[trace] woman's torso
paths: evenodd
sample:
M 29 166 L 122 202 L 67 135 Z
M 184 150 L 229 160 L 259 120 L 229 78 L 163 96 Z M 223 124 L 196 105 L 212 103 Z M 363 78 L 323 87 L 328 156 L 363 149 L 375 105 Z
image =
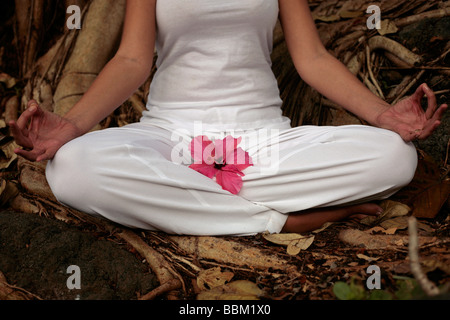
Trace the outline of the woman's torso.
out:
M 203 126 L 222 130 L 238 128 L 242 129 L 260 127 L 272 123 L 287 122 L 281 113 L 281 102 L 277 82 L 271 68 L 271 54 L 273 42 L 273 32 L 278 16 L 278 0 L 159 0 L 156 7 L 157 30 L 156 47 L 158 55 L 157 65 L 158 69 L 152 81 L 145 118 L 180 125 L 196 122 L 201 122 Z

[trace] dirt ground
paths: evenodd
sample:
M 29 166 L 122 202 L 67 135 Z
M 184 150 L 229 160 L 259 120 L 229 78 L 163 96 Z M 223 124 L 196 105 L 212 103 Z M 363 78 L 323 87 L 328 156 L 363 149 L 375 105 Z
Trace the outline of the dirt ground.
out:
M 103 236 L 51 219 L 29 214 L 5 211 L 0 213 L 0 269 L 5 275 L 9 283 L 26 290 L 44 299 L 72 300 L 77 299 L 89 300 L 134 299 L 140 294 L 146 293 L 152 289 L 157 283 L 154 276 L 146 265 L 122 246 L 109 240 Z M 71 274 L 66 271 L 72 265 L 79 266 L 82 271 L 81 276 L 81 290 L 69 290 L 66 283 Z

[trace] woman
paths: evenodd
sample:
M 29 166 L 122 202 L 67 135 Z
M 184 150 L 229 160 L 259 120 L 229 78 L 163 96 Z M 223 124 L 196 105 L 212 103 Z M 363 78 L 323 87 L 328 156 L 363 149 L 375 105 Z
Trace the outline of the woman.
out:
M 57 199 L 70 207 L 132 227 L 178 234 L 211 235 L 245 235 L 263 232 L 305 232 L 319 227 L 328 221 L 379 214 L 382 208 L 370 202 L 388 197 L 410 182 L 417 166 L 416 152 L 410 141 L 428 137 L 437 127 L 447 106 L 438 107 L 432 90 L 423 83 L 411 97 L 391 106 L 371 93 L 338 61 L 329 54 L 320 41 L 306 0 L 193 0 L 189 1 L 169 0 L 128 0 L 122 41 L 118 51 L 80 101 L 63 117 L 43 111 L 33 100 L 17 122 L 10 122 L 12 132 L 20 147 L 16 153 L 32 161 L 50 160 L 47 167 L 47 179 Z M 273 27 L 280 18 L 288 47 L 298 73 L 313 88 L 374 126 L 308 127 L 291 128 L 289 120 L 281 115 L 281 102 L 275 78 L 270 67 Z M 235 193 L 226 190 L 206 173 L 201 174 L 185 163 L 176 163 L 173 155 L 200 136 L 222 135 L 232 131 L 236 139 L 248 140 L 245 150 L 250 158 L 259 160 L 233 173 L 243 181 Z M 158 52 L 157 72 L 151 85 L 147 110 L 139 123 L 85 134 L 126 100 L 149 77 L 155 44 Z M 427 112 L 422 111 L 420 101 L 426 93 L 428 100 Z M 222 164 L 210 170 L 221 171 Z M 275 157 L 267 156 L 268 148 Z

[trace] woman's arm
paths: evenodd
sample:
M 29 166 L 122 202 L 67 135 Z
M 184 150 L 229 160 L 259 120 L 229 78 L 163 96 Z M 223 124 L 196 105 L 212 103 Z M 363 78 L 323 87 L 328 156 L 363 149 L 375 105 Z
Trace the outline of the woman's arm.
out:
M 137 90 L 148 77 L 152 67 L 155 40 L 156 20 L 156 0 L 127 0 L 127 10 L 121 44 L 115 56 L 105 67 L 79 102 L 74 105 L 64 117 L 41 109 L 34 100 L 30 101 L 27 109 L 21 115 L 18 120 L 9 123 L 13 137 L 19 146 L 15 151 L 19 155 L 31 161 L 43 161 L 52 159 L 60 148 L 68 142 L 86 133 L 107 116 Z
M 307 0 L 279 0 L 280 8 L 280 18 L 288 48 L 297 71 L 304 81 L 328 98 L 369 123 L 376 126 L 392 130 L 400 134 L 405 140 L 409 141 L 415 138 L 426 138 L 437 126 L 447 106 L 444 105 L 436 111 L 437 107 L 434 93 L 426 85 L 422 85 L 419 92 L 407 101 L 398 106 L 392 106 L 374 94 L 359 81 L 343 64 L 330 54 L 322 44 L 310 11 Z M 429 105 L 426 115 L 421 108 L 420 101 L 424 94 L 428 96 Z
M 156 0 L 141 1 L 137 0 L 127 0 L 126 14 L 121 43 L 117 52 L 104 68 L 79 102 L 74 105 L 64 117 L 73 123 L 83 132 L 87 132 L 117 108 L 137 90 L 148 77 L 151 71 L 154 51 L 156 26 Z

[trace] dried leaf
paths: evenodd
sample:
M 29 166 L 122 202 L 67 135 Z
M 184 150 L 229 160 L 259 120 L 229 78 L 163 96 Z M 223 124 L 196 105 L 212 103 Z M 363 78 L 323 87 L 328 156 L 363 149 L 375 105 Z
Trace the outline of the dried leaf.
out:
M 427 218 L 431 219 L 436 217 L 447 200 L 450 192 L 450 179 L 442 179 L 439 167 L 431 157 L 423 152 L 420 152 L 419 163 L 414 180 L 396 195 L 395 198 L 411 207 L 413 216 L 417 218 Z
M 378 33 L 383 36 L 383 35 L 396 33 L 398 30 L 398 28 L 394 22 L 390 20 L 386 19 L 381 21 L 381 27 L 382 28 L 378 29 Z
M 238 280 L 212 289 L 207 291 L 202 292 L 197 296 L 197 300 L 258 300 L 265 293 L 255 283 L 245 280 Z
M 406 216 L 402 216 L 398 217 L 394 217 L 396 218 L 386 220 L 381 222 L 380 225 L 382 227 L 385 229 L 389 229 L 393 228 L 402 230 L 408 228 L 408 217 Z
M 313 14 L 313 16 L 314 20 L 318 20 L 324 22 L 332 22 L 339 21 L 341 19 L 339 15 L 334 15 L 324 16 Z
M 439 269 L 446 273 L 450 275 L 450 268 L 449 264 L 442 261 L 431 259 L 427 260 L 422 261 L 422 265 L 426 268 L 424 268 L 427 273 L 430 272 L 435 271 L 433 270 Z
M 11 164 L 13 162 L 18 158 L 14 151 L 18 146 L 14 141 L 11 142 L 1 147 L 0 158 L 0 169 L 7 169 Z
M 40 210 L 37 206 L 28 199 L 19 194 L 13 199 L 11 199 L 10 204 L 11 209 L 15 210 L 19 212 L 34 214 L 39 214 Z
M 222 272 L 220 266 L 215 268 L 208 269 L 200 272 L 197 278 L 197 283 L 198 287 L 202 290 L 206 290 L 221 286 L 230 281 L 235 275 L 231 272 Z
M 312 232 L 316 234 L 321 232 L 328 228 L 329 226 L 333 225 L 333 222 L 328 222 L 326 223 L 320 228 Z
M 370 216 L 361 220 L 361 223 L 372 226 L 377 225 L 386 220 L 401 216 L 405 216 L 412 210 L 408 206 L 402 203 L 390 200 L 388 200 L 381 203 L 379 206 L 383 208 L 383 213 L 378 217 Z
M 398 229 L 396 228 L 389 228 L 385 230 L 385 234 L 386 234 L 390 235 L 395 234 Z
M 32 163 L 21 158 L 20 159 L 18 165 L 20 172 L 20 184 L 24 190 L 26 190 L 29 194 L 36 195 L 49 200 L 56 202 L 56 199 L 52 191 L 49 186 L 45 176 L 45 170 L 41 166 L 41 164 Z
M 392 235 L 371 235 L 366 232 L 354 229 L 348 229 L 340 232 L 339 237 L 340 240 L 351 245 L 365 248 L 369 250 L 388 249 L 395 249 L 399 247 L 404 247 L 408 242 L 409 238 L 408 236 Z M 425 237 L 419 236 L 419 245 L 423 245 L 433 243 L 436 241 L 436 237 Z
M 8 89 L 9 89 L 15 86 L 17 82 L 17 80 L 13 77 L 5 73 L 0 73 L 0 82 L 6 83 L 5 84 Z
M 375 233 L 376 232 L 381 232 L 385 234 L 395 234 L 395 233 L 397 230 L 397 228 L 392 228 L 386 229 L 382 227 L 378 226 L 376 226 L 366 231 L 367 232 L 371 234 Z
M 4 206 L 17 196 L 19 193 L 19 191 L 15 183 L 5 180 L 2 179 L 0 185 L 0 206 Z
M 365 260 L 369 262 L 376 261 L 380 259 L 379 257 L 377 258 L 370 257 L 363 254 L 357 254 L 357 256 L 360 260 L 361 259 Z
M 342 10 L 339 12 L 339 16 L 343 18 L 355 18 L 363 16 L 365 14 L 361 11 L 354 11 Z
M 315 237 L 311 235 L 311 237 L 302 238 L 302 239 L 295 240 L 289 243 L 287 249 L 287 253 L 294 256 L 300 253 L 300 251 L 305 250 L 306 250 L 310 247 L 313 242 Z
M 263 237 L 268 241 L 280 245 L 287 246 L 287 253 L 290 255 L 297 255 L 301 250 L 305 250 L 309 248 L 309 247 L 313 242 L 315 238 L 314 236 L 304 236 L 299 234 L 291 233 L 286 233 L 284 234 L 263 234 Z

